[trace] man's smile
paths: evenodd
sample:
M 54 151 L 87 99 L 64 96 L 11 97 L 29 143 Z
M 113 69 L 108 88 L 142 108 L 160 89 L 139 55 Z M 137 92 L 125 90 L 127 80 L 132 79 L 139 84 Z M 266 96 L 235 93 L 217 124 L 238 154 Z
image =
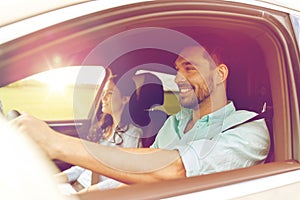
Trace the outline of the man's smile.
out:
M 180 94 L 180 96 L 185 96 L 192 92 L 194 92 L 194 88 L 189 84 L 185 83 L 179 83 L 178 86 Z

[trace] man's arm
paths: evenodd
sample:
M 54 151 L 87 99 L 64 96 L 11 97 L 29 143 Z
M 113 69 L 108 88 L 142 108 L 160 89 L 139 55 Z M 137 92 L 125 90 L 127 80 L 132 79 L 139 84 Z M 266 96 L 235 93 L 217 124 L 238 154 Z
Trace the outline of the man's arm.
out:
M 64 183 L 68 183 L 68 179 L 67 175 L 63 172 L 60 172 L 56 174 L 55 173 L 54 177 L 57 182 Z
M 29 135 L 48 155 L 51 159 L 59 159 L 72 164 L 87 168 L 91 170 L 124 183 L 129 184 L 149 182 L 153 182 L 161 180 L 176 179 L 176 178 L 185 177 L 185 170 L 181 159 L 177 150 L 167 150 L 147 148 L 114 148 L 101 145 L 61 134 L 49 128 L 46 123 L 27 114 L 26 113 L 11 122 L 22 131 Z

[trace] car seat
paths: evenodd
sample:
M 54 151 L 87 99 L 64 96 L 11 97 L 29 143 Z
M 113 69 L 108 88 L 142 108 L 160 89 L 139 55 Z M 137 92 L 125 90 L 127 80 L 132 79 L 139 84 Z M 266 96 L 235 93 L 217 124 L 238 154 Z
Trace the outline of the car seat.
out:
M 228 66 L 230 67 L 230 74 L 228 80 L 227 91 L 228 99 L 233 101 L 235 105 L 238 110 L 248 110 L 253 111 L 259 113 L 261 112 L 264 104 L 266 104 L 266 108 L 265 120 L 269 131 L 270 137 L 270 150 L 265 162 L 269 162 L 274 161 L 274 150 L 273 131 L 273 127 L 272 123 L 273 119 L 273 105 L 272 101 L 270 83 L 268 74 L 268 70 L 262 53 L 259 48 L 254 46 L 248 45 L 248 51 L 244 53 L 240 52 L 238 59 L 233 59 L 228 62 Z M 250 56 L 248 52 L 256 52 Z
M 158 106 L 162 106 L 164 102 L 164 92 L 161 80 L 155 75 L 151 73 L 144 73 L 136 75 L 133 77 L 135 81 L 137 86 L 137 90 L 135 96 L 130 99 L 136 103 L 134 104 L 129 103 L 129 108 L 133 122 L 139 127 L 141 127 L 143 131 L 142 142 L 142 147 L 149 147 L 154 141 L 158 132 L 164 123 L 167 118 L 167 114 L 164 111 L 156 109 Z

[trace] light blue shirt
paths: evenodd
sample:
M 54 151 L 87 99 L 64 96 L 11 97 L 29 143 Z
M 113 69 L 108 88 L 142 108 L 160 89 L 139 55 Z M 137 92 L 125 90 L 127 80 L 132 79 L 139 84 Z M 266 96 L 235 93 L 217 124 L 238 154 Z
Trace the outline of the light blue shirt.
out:
M 221 132 L 234 125 L 242 122 L 258 114 L 244 110 L 236 111 L 233 102 L 229 102 L 226 106 L 218 110 L 199 119 L 192 128 L 188 132 L 184 133 L 185 128 L 192 116 L 192 110 L 183 108 L 180 112 L 169 117 L 159 132 L 151 148 L 159 148 L 173 150 L 178 149 L 185 168 L 187 177 L 223 171 L 250 166 L 264 162 L 269 150 L 269 133 L 264 119 L 250 122 L 229 130 L 222 133 Z

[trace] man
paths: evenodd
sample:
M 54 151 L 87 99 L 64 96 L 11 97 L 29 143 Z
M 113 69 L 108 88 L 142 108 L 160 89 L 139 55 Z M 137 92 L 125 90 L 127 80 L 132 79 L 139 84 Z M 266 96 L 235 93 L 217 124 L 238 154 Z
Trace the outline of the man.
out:
M 244 167 L 262 163 L 266 157 L 269 149 L 269 134 L 264 120 L 253 121 L 224 132 L 224 130 L 256 115 L 255 113 L 244 111 L 236 111 L 232 102 L 227 100 L 226 91 L 226 81 L 229 73 L 227 67 L 216 53 L 207 51 L 201 46 L 185 48 L 175 62 L 177 73 L 175 80 L 180 90 L 179 96 L 181 104 L 184 108 L 178 113 L 169 117 L 160 131 L 153 145 L 149 148 L 130 149 L 118 148 L 112 148 L 70 137 L 56 132 L 48 127 L 47 124 L 31 116 L 24 114 L 12 122 L 29 135 L 43 148 L 50 158 L 60 160 L 84 167 L 127 184 L 158 181 L 210 173 Z

